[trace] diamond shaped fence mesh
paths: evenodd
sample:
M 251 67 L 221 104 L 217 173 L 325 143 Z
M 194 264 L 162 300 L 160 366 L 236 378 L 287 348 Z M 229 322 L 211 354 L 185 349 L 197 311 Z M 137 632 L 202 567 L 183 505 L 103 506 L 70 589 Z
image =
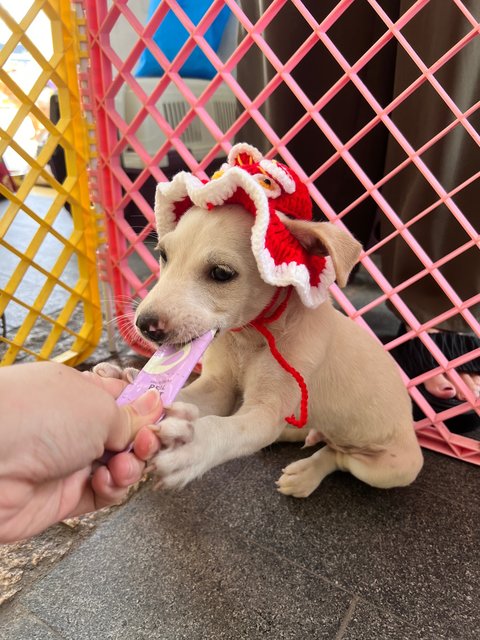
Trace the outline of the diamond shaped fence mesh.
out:
M 74 366 L 93 352 L 101 336 L 102 324 L 96 265 L 97 219 L 90 206 L 87 168 L 89 156 L 88 130 L 82 113 L 77 71 L 81 56 L 76 17 L 70 5 L 60 0 L 26 0 L 19 2 L 7 0 L 0 6 L 0 156 L 2 179 L 0 186 L 0 315 L 1 319 L 0 364 L 36 359 L 54 359 Z
M 479 8 L 477 1 L 446 0 L 440 4 L 426 0 L 350 0 L 317 2 L 313 0 L 213 0 L 201 19 L 194 21 L 184 12 L 181 0 L 152 1 L 148 17 L 143 2 L 87 0 L 79 3 L 85 11 L 90 51 L 92 103 L 98 142 L 94 197 L 106 215 L 108 245 L 105 249 L 105 276 L 112 285 L 121 335 L 140 351 L 131 326 L 135 301 L 144 296 L 158 275 L 158 264 L 153 252 L 153 193 L 156 182 L 167 180 L 182 167 L 203 178 L 211 175 L 236 140 L 251 142 L 270 158 L 277 157 L 292 167 L 309 187 L 318 217 L 349 228 L 363 242 L 362 271 L 374 283 L 376 293 L 368 303 L 357 305 L 334 285 L 331 292 L 338 307 L 370 331 L 369 314 L 386 307 L 406 329 L 383 340 L 388 351 L 418 336 L 437 364 L 424 373 L 404 379 L 414 400 L 426 416 L 415 425 L 422 445 L 480 465 L 480 442 L 448 431 L 445 420 L 479 410 L 479 402 L 458 371 L 480 356 L 477 346 L 450 361 L 430 336 L 433 328 L 480 336 L 479 174 L 480 72 Z M 434 410 L 420 386 L 439 373 L 447 373 L 466 401 L 444 410 Z M 189 35 L 170 58 L 155 41 L 155 34 L 172 11 Z M 211 79 L 188 78 L 182 70 L 197 46 L 215 70 Z M 226 6 L 231 14 L 220 49 L 214 50 L 205 35 Z M 156 70 L 146 75 L 138 72 L 143 51 L 150 51 Z

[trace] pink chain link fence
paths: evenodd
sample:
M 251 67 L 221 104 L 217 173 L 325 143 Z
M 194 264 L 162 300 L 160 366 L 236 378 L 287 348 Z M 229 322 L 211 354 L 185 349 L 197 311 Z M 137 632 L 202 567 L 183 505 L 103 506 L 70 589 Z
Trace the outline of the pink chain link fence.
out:
M 98 155 L 93 177 L 95 199 L 107 216 L 108 270 L 121 335 L 140 351 L 131 323 L 134 301 L 143 297 L 158 275 L 158 261 L 150 249 L 153 218 L 152 184 L 171 178 L 171 167 L 186 168 L 204 178 L 228 152 L 235 140 L 260 140 L 267 157 L 278 156 L 305 180 L 321 215 L 337 224 L 349 226 L 363 205 L 372 203 L 375 225 L 384 232 L 372 235 L 360 262 L 379 288 L 377 297 L 359 309 L 335 286 L 331 288 L 335 301 L 349 316 L 370 330 L 363 317 L 387 302 L 410 329 L 384 346 L 388 351 L 418 335 L 439 366 L 406 382 L 412 396 L 427 417 L 415 425 L 422 446 L 480 465 L 480 441 L 449 432 L 443 421 L 461 413 L 480 410 L 479 401 L 454 369 L 480 356 L 478 348 L 450 362 L 428 335 L 430 329 L 459 316 L 468 331 L 480 336 L 480 327 L 474 308 L 480 301 L 478 289 L 466 295 L 456 290 L 445 274 L 448 264 L 469 251 L 471 272 L 480 272 L 480 242 L 472 211 L 466 211 L 461 196 L 478 187 L 480 174 L 478 119 L 478 88 L 464 100 L 453 100 L 442 72 L 461 73 L 455 65 L 465 53 L 479 52 L 478 3 L 456 0 L 433 2 L 447 23 L 452 15 L 461 27 L 450 32 L 439 52 L 412 46 L 412 29 L 427 25 L 423 40 L 438 38 L 438 33 L 428 32 L 429 0 L 388 2 L 352 0 L 317 2 L 277 0 L 238 3 L 233 0 L 215 0 L 198 24 L 194 25 L 176 0 L 162 0 L 149 21 L 135 7 L 143 2 L 84 0 L 91 63 L 91 106 L 96 122 Z M 438 130 L 420 141 L 411 139 L 397 116 L 419 91 L 427 91 L 447 115 Z M 415 232 L 417 224 L 431 219 L 433 235 L 439 208 L 462 229 L 462 241 L 435 260 L 428 254 Z M 477 163 L 468 162 L 453 187 L 433 166 L 439 143 L 460 131 Z M 468 399 L 461 405 L 436 414 L 417 387 L 439 372 L 447 372 Z M 423 181 L 430 199 L 405 220 L 385 194 L 406 171 Z M 406 303 L 404 292 L 424 278 L 431 278 L 449 302 L 444 311 L 424 321 Z M 376 256 L 400 239 L 416 258 L 417 270 L 394 284 L 388 280 Z M 173 61 L 169 61 L 152 38 L 170 9 L 190 34 Z M 216 53 L 204 38 L 206 31 L 224 7 L 228 5 L 237 37 L 227 54 Z M 375 176 L 359 149 L 380 132 L 397 159 Z M 347 131 L 328 115 L 344 91 L 351 91 L 366 115 Z M 178 72 L 197 45 L 217 71 L 210 81 L 190 81 Z M 377 64 L 390 56 L 394 65 L 402 55 L 409 71 L 394 82 L 391 77 L 380 78 L 381 91 L 372 90 L 371 79 Z M 324 142 L 314 166 L 305 162 L 294 143 L 313 126 Z M 358 10 L 364 18 L 354 28 L 368 30 L 371 40 L 353 52 L 341 30 Z M 164 72 L 160 78 L 137 78 L 135 70 L 143 50 L 148 47 Z M 340 200 L 326 195 L 321 180 L 338 167 L 347 180 Z M 280 91 L 289 96 L 282 109 L 295 111 L 294 123 L 278 127 L 274 109 Z M 310 60 L 320 48 L 335 70 L 331 76 Z M 160 106 L 166 95 L 174 95 L 177 106 L 168 111 Z M 311 79 L 308 87 L 298 71 L 308 60 Z M 210 143 L 201 152 L 193 143 L 200 132 Z M 302 43 L 295 42 L 293 54 L 288 51 L 288 43 L 298 37 L 296 25 L 301 24 Z M 152 151 L 148 133 L 155 130 L 161 139 Z M 315 77 L 331 83 L 319 92 Z M 115 32 L 130 34 L 115 46 Z M 422 112 L 418 112 L 418 128 L 422 127 Z

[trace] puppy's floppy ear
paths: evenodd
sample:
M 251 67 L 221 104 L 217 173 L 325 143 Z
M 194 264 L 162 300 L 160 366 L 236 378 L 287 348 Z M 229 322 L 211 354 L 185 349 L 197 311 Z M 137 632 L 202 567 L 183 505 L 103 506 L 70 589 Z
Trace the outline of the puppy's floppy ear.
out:
M 291 219 L 284 215 L 277 212 L 282 221 L 292 234 L 309 253 L 331 257 L 335 271 L 337 284 L 343 288 L 347 283 L 350 272 L 357 262 L 362 250 L 361 244 L 348 232 L 338 226 L 328 222 L 314 222 Z

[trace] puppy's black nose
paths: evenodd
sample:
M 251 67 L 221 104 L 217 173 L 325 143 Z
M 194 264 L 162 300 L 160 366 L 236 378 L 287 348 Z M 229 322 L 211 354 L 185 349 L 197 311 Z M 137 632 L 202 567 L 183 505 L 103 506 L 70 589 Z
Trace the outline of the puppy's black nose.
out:
M 140 332 L 149 340 L 159 344 L 163 343 L 167 337 L 167 333 L 162 323 L 157 316 L 149 315 L 140 315 L 136 321 L 136 325 Z

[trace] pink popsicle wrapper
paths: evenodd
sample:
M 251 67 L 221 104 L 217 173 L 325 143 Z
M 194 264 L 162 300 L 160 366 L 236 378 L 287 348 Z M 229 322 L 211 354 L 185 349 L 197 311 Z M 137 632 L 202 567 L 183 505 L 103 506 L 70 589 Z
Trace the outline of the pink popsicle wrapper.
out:
M 161 394 L 163 404 L 166 408 L 172 403 L 217 332 L 212 330 L 182 346 L 165 345 L 159 348 L 148 361 L 132 383 L 126 387 L 117 399 L 117 404 L 121 406 L 132 402 L 148 390 L 155 387 Z M 106 464 L 116 452 L 105 451 L 99 462 Z M 130 452 L 132 444 L 125 450 Z M 164 417 L 163 413 L 159 421 Z

